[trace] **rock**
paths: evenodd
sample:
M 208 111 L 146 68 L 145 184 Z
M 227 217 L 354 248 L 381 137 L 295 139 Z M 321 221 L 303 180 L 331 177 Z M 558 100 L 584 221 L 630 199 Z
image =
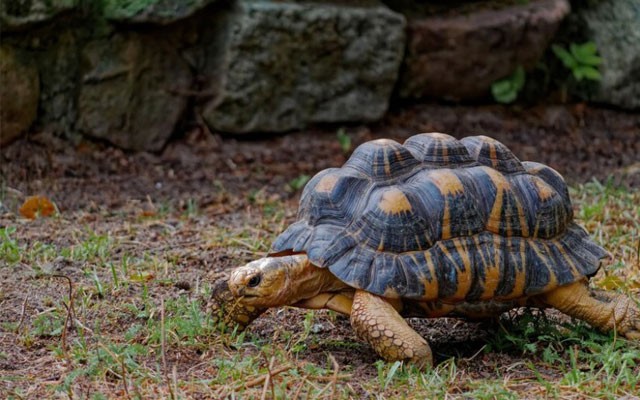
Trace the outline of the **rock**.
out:
M 79 62 L 79 48 L 82 42 L 78 38 L 76 32 L 72 29 L 64 30 L 60 29 L 54 34 L 46 36 L 46 40 L 38 40 L 38 44 L 31 49 L 40 71 L 40 99 L 39 114 L 35 126 L 48 131 L 65 134 L 70 133 L 77 116 L 76 101 L 78 86 Z
M 205 7 L 217 1 L 218 0 L 111 0 L 107 0 L 103 10 L 103 15 L 110 20 L 127 23 L 141 23 L 168 24 L 188 17 Z
M 38 71 L 33 61 L 25 55 L 6 45 L 1 45 L 0 50 L 0 103 L 0 146 L 8 143 L 29 129 L 36 117 L 38 107 L 39 91 L 39 80 Z
M 219 58 L 224 63 L 213 69 L 220 72 L 221 79 L 210 73 L 210 80 L 219 82 L 219 95 L 205 105 L 202 115 L 212 129 L 237 133 L 264 131 L 280 132 L 300 128 L 312 123 L 358 121 L 375 121 L 386 112 L 404 49 L 404 18 L 377 2 L 365 1 L 338 4 L 300 3 L 281 1 L 247 1 L 240 1 L 225 36 L 225 41 L 212 43 L 215 48 L 224 47 Z
M 488 94 L 492 83 L 511 74 L 520 65 L 527 69 L 532 68 L 544 52 L 562 20 L 570 11 L 568 0 L 539 0 L 495 10 L 487 9 L 464 14 L 423 16 L 412 14 L 408 20 L 408 44 L 399 84 L 399 96 L 412 98 L 431 97 L 458 100 L 479 98 Z
M 0 0 L 0 31 L 7 32 L 19 31 L 28 29 L 35 25 L 48 21 L 54 18 L 59 14 L 76 8 L 78 4 L 78 0 Z
M 131 33 L 118 34 L 110 38 L 92 41 L 84 47 L 82 54 L 84 68 L 81 72 L 82 80 L 78 101 L 78 117 L 76 128 L 83 133 L 95 137 L 105 139 L 124 149 L 157 151 L 162 148 L 172 133 L 176 124 L 186 111 L 187 99 L 182 93 L 189 89 L 192 81 L 190 67 L 176 54 L 175 45 L 158 31 L 148 34 Z
M 597 93 L 593 96 L 592 100 L 630 109 L 640 109 L 640 0 L 606 0 L 597 2 L 588 2 L 588 6 L 578 9 L 575 16 L 586 29 L 585 35 L 597 44 L 598 51 L 603 60 L 600 69 L 602 76 Z

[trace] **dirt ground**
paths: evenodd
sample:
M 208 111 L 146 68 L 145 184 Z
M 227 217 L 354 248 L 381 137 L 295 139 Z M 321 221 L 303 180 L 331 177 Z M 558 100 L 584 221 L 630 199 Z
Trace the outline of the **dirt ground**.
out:
M 348 158 L 336 137 L 337 126 L 329 126 L 281 135 L 227 136 L 206 134 L 197 126 L 171 142 L 160 154 L 128 153 L 101 143 L 83 141 L 75 146 L 46 134 L 32 135 L 2 150 L 1 171 L 6 185 L 25 194 L 49 194 L 61 211 L 100 207 L 116 209 L 131 201 L 145 201 L 149 195 L 152 200 L 182 204 L 192 198 L 203 208 L 218 201 L 238 210 L 246 206 L 246 194 L 254 190 L 262 190 L 283 199 L 291 199 L 300 193 L 285 192 L 288 182 L 302 175 L 312 175 L 324 168 L 339 166 Z M 369 125 L 343 126 L 352 139 L 352 148 L 367 140 L 384 137 L 402 141 L 413 134 L 423 132 L 444 132 L 458 137 L 481 134 L 492 136 L 505 144 L 522 160 L 533 160 L 547 164 L 561 173 L 570 184 L 611 177 L 619 184 L 635 188 L 640 187 L 640 114 L 603 109 L 578 104 L 518 109 L 497 106 L 477 107 L 450 107 L 434 105 L 418 105 L 391 113 L 382 122 Z M 230 204 L 219 199 L 221 187 L 237 198 Z
M 4 202 L 0 211 L 0 228 L 16 227 L 17 242 L 29 246 L 39 242 L 62 248 L 86 239 L 88 230 L 118 240 L 107 257 L 122 260 L 123 254 L 141 254 L 157 260 L 175 260 L 176 270 L 168 273 L 166 264 L 159 264 L 157 276 L 171 277 L 170 285 L 161 280 L 148 287 L 154 299 L 197 295 L 195 290 L 212 272 L 223 271 L 263 254 L 275 236 L 294 219 L 302 181 L 324 168 L 340 166 L 359 143 L 383 136 L 401 141 L 415 133 L 438 131 L 458 136 L 485 134 L 504 142 L 520 159 L 544 162 L 562 173 L 571 185 L 606 178 L 633 191 L 640 189 L 640 115 L 579 104 L 528 108 L 506 108 L 499 106 L 461 107 L 423 104 L 392 111 L 382 122 L 366 125 L 323 126 L 284 135 L 229 136 L 213 133 L 194 125 L 175 137 L 159 154 L 124 152 L 105 143 L 85 140 L 75 143 L 44 133 L 32 134 L 0 150 L 0 169 Z M 66 292 L 66 278 L 52 282 L 32 278 L 43 268 L 68 277 L 79 289 L 93 286 L 81 261 L 47 257 L 39 267 L 25 258 L 15 266 L 0 265 L 0 319 L 21 327 L 56 303 Z M 63 363 L 50 350 L 51 343 L 58 343 L 61 337 L 39 337 L 27 345 L 19 339 L 20 328 L 12 331 L 0 326 L 0 374 L 24 375 L 4 388 L 15 395 L 18 387 L 30 397 L 49 393 L 46 386 L 58 384 L 65 377 Z M 458 368 L 473 377 L 495 376 L 495 364 L 518 365 L 511 354 L 476 355 L 489 333 L 480 324 L 443 319 L 413 322 L 418 330 L 435 344 L 437 360 L 461 356 Z M 356 378 L 372 379 L 375 355 L 363 345 L 355 350 L 338 344 L 355 340 L 347 319 L 334 318 L 320 311 L 313 327 L 313 334 L 325 342 L 320 351 L 309 351 L 303 354 L 307 362 L 326 363 L 326 352 L 330 352 L 340 366 L 348 365 Z M 270 311 L 251 328 L 251 334 L 268 339 L 282 329 L 300 333 L 306 312 L 286 309 Z M 58 218 L 28 221 L 15 215 L 25 196 L 39 194 L 52 199 L 60 213 Z M 208 374 L 196 367 L 208 353 L 204 351 L 168 353 L 168 362 L 177 366 L 177 374 Z M 103 335 L 114 335 L 132 320 L 112 318 L 106 309 L 84 317 L 91 322 L 104 317 Z M 348 151 L 335 134 L 342 128 L 352 142 Z M 528 375 L 527 368 L 515 366 L 511 373 Z M 115 294 L 123 298 L 139 296 L 140 291 Z M 354 392 L 365 397 L 365 389 L 355 387 Z M 78 334 L 69 331 L 68 341 Z M 186 221 L 181 216 L 188 214 L 193 216 Z

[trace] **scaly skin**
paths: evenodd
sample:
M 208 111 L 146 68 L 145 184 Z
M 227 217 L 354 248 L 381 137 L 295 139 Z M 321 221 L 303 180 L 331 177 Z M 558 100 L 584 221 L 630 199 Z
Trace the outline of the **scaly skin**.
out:
M 354 297 L 351 318 L 351 323 L 358 336 L 370 344 L 379 356 L 388 361 L 408 361 L 421 368 L 431 366 L 433 362 L 431 350 L 425 339 L 412 329 L 388 301 L 380 297 L 361 290 L 357 290 Z
M 229 288 L 236 298 L 241 298 L 243 304 L 260 308 L 268 308 L 294 304 L 304 300 L 313 298 L 321 293 L 334 292 L 336 293 L 348 288 L 346 284 L 337 279 L 328 269 L 316 267 L 310 263 L 306 255 L 301 254 L 278 257 L 270 257 L 259 259 L 232 271 L 229 281 Z
M 243 304 L 238 298 L 233 295 L 228 286 L 228 276 L 220 276 L 216 281 L 213 287 L 211 300 L 208 305 L 208 308 L 217 323 L 221 323 L 223 329 L 234 329 L 235 326 L 240 330 L 244 330 L 250 323 L 261 315 L 268 308 L 260 308 Z
M 620 293 L 589 289 L 586 280 L 563 286 L 537 296 L 506 301 L 491 301 L 468 303 L 445 304 L 439 301 L 431 302 L 409 301 L 387 299 L 361 290 L 355 290 L 336 278 L 328 269 L 315 267 L 304 254 L 270 257 L 257 260 L 234 270 L 228 280 L 224 279 L 215 284 L 212 301 L 214 310 L 222 320 L 228 324 L 234 322 L 243 329 L 268 308 L 288 305 L 313 309 L 327 308 L 351 316 L 351 323 L 358 336 L 370 344 L 381 357 L 388 361 L 405 360 L 422 367 L 432 364 L 432 353 L 426 341 L 406 323 L 403 317 L 413 316 L 424 317 L 436 317 L 450 314 L 472 318 L 484 318 L 499 314 L 511 308 L 527 304 L 539 307 L 553 307 L 573 317 L 581 319 L 604 331 L 616 330 L 620 334 L 630 339 L 640 340 L 640 307 L 629 297 Z
M 615 330 L 619 334 L 631 340 L 640 340 L 640 307 L 629 297 L 621 293 L 593 289 L 589 289 L 586 280 L 557 288 L 537 297 L 543 304 L 555 308 L 568 315 L 582 320 L 599 329 L 606 332 Z

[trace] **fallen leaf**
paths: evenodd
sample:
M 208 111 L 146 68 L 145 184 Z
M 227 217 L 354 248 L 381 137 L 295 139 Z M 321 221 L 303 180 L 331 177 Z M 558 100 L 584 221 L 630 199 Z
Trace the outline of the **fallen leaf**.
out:
M 150 272 L 144 272 L 134 273 L 129 276 L 130 281 L 135 282 L 147 282 L 153 279 L 154 279 L 154 274 Z
M 20 215 L 26 218 L 31 219 L 35 219 L 41 217 L 48 217 L 54 214 L 55 210 L 55 207 L 51 201 L 47 198 L 43 196 L 29 196 L 22 205 L 19 210 Z
M 634 289 L 638 288 L 639 282 L 634 279 L 624 279 L 618 276 L 614 275 L 609 275 L 596 283 L 597 286 L 601 288 L 606 290 L 625 289 Z
M 144 209 L 146 210 L 142 210 L 141 215 L 143 217 L 155 217 L 157 214 L 158 213 L 154 210 L 148 209 Z

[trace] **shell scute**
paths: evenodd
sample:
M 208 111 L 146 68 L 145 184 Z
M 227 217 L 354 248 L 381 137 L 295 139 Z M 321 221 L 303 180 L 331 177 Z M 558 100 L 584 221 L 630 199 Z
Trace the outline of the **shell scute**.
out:
M 449 135 L 441 133 L 423 133 L 411 137 L 404 142 L 404 146 L 410 151 L 413 156 L 424 164 L 433 167 L 447 167 L 468 165 L 476 162 L 470 155 L 466 148 L 460 141 Z
M 429 221 L 429 233 L 432 243 L 439 239 L 447 239 L 452 237 L 469 235 L 483 231 L 485 216 L 477 201 L 478 192 L 470 169 L 439 169 L 437 170 L 424 170 L 408 179 L 406 184 L 407 192 L 412 194 L 416 199 L 415 203 L 416 214 L 424 216 L 425 220 Z
M 326 220 L 335 225 L 344 225 L 353 218 L 360 206 L 359 200 L 369 191 L 369 180 L 361 175 L 346 169 L 331 168 L 320 172 L 310 180 L 304 189 L 301 197 L 298 215 L 299 220 L 307 219 L 311 226 L 316 226 Z
M 385 139 L 379 139 L 364 143 L 356 148 L 343 167 L 356 170 L 370 177 L 375 181 L 381 181 L 394 179 L 412 171 L 419 163 L 406 148 L 393 140 Z
M 470 155 L 481 164 L 485 165 L 504 173 L 516 173 L 525 171 L 524 167 L 507 146 L 492 138 L 485 136 L 471 136 L 462 139 L 461 142 L 467 149 Z

